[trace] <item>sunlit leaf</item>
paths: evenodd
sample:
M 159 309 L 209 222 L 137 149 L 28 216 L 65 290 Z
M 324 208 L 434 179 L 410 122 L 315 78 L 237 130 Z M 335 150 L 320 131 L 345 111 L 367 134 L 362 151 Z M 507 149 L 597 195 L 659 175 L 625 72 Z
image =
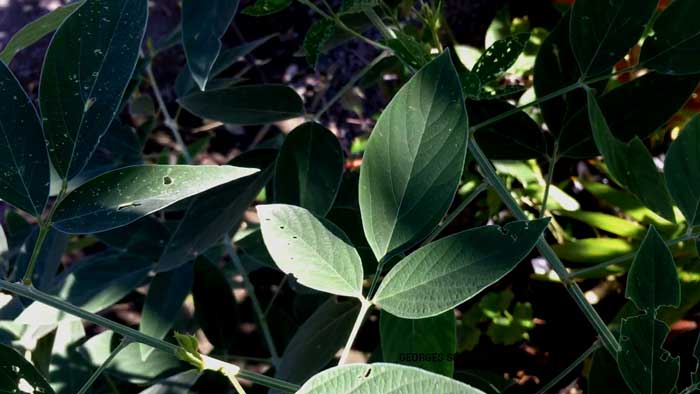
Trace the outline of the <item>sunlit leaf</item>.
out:
M 478 77 L 482 85 L 486 84 L 497 79 L 513 66 L 524 49 L 530 37 L 529 33 L 511 36 L 495 42 L 492 46 L 487 49 L 474 66 L 472 70 Z
M 700 144 L 700 117 L 694 116 L 684 128 L 677 139 L 672 143 L 667 155 L 664 166 L 664 171 L 669 192 L 684 215 L 689 226 L 700 226 L 700 179 L 700 153 L 697 148 Z
M 635 248 L 631 243 L 623 239 L 617 238 L 585 238 L 560 244 L 553 245 L 553 248 L 559 257 L 566 261 L 585 263 L 600 263 L 625 254 L 633 252 Z
M 14 349 L 0 343 L 0 392 L 5 393 L 38 393 L 53 394 L 53 390 L 46 380 L 37 369 Z

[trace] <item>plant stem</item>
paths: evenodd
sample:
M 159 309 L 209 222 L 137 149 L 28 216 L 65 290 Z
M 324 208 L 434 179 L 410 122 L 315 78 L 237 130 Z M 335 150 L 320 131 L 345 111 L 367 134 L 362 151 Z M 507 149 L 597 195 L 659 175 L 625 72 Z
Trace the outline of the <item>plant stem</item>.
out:
M 367 313 L 371 309 L 372 304 L 364 298 L 360 298 L 361 306 L 358 316 L 355 322 L 347 342 L 343 350 L 339 361 L 338 366 L 342 366 L 346 363 L 351 349 L 358 333 L 366 317 Z
M 115 322 L 96 314 L 88 312 L 65 301 L 40 291 L 33 287 L 9 282 L 4 280 L 0 280 L 0 289 L 10 292 L 19 296 L 24 297 L 49 306 L 85 320 L 97 325 L 107 328 L 120 335 L 132 341 L 144 344 L 159 350 L 176 356 L 179 348 L 177 345 L 144 334 L 134 329 Z M 294 384 L 253 372 L 241 369 L 238 374 L 239 377 L 267 387 L 292 393 L 297 391 L 300 388 Z
M 585 268 L 569 273 L 568 278 L 578 278 L 607 267 L 624 262 L 635 257 L 637 252 L 637 251 L 629 253 L 614 258 L 605 262 L 589 267 Z M 673 246 L 679 243 L 697 238 L 697 236 L 692 234 L 687 234 L 675 239 L 669 240 L 665 242 L 668 247 Z
M 275 302 L 281 293 L 283 288 L 288 280 L 288 275 L 285 274 L 283 278 L 280 282 L 277 287 L 277 291 L 274 294 L 268 305 L 267 305 L 263 314 L 263 316 L 267 317 Z
M 177 122 L 171 115 L 168 110 L 156 80 L 152 68 L 151 60 L 147 60 L 146 63 L 145 69 L 148 79 L 164 120 L 164 124 L 171 132 L 185 160 L 188 164 L 192 162 L 192 159 L 179 131 L 179 127 Z
M 558 160 L 558 142 L 555 142 L 552 156 L 549 161 L 548 175 L 547 176 L 542 204 L 540 212 L 540 217 L 544 217 L 546 212 L 548 199 L 552 182 L 553 182 L 553 176 L 555 167 Z
M 375 12 L 373 8 L 368 7 L 363 11 L 368 17 L 372 23 L 386 39 L 396 39 L 397 37 L 395 33 L 390 29 L 388 27 L 382 20 L 380 16 Z
M 459 216 L 464 209 L 480 194 L 487 189 L 489 184 L 487 182 L 483 182 L 470 192 L 467 196 L 454 211 L 450 213 L 442 223 L 422 242 L 421 246 L 425 246 L 434 240 L 455 218 Z
M 86 394 L 91 387 L 97 379 L 109 365 L 118 354 L 132 342 L 125 337 L 113 351 L 112 351 L 108 357 L 89 378 L 79 391 L 78 394 Z
M 588 358 L 600 347 L 600 341 L 596 341 L 570 365 L 546 385 L 535 394 L 545 394 Z
M 565 285 L 566 289 L 593 326 L 607 349 L 615 358 L 620 347 L 615 337 L 595 310 L 585 298 L 584 294 L 575 282 L 571 281 L 566 268 L 554 251 L 546 241 L 542 235 L 537 243 L 537 247 L 543 257 L 549 261 L 550 265 Z M 470 139 L 469 144 L 469 148 L 473 156 L 480 167 L 482 172 L 486 179 L 499 195 L 501 199 L 504 203 L 518 220 L 528 220 L 527 216 L 510 193 L 510 192 L 497 174 L 495 169 L 474 139 Z
M 386 58 L 391 55 L 387 52 L 383 52 L 373 60 L 349 80 L 347 84 L 342 87 L 324 106 L 314 117 L 314 120 L 318 122 L 323 114 L 324 114 L 340 99 L 364 77 L 369 71 Z
M 255 289 L 245 269 L 231 243 L 231 237 L 227 235 L 224 241 L 224 246 L 236 269 L 240 273 L 243 278 L 244 286 L 249 297 L 258 321 L 272 359 L 272 363 L 274 366 L 278 366 L 280 361 L 279 353 L 277 351 L 275 343 L 268 325 L 266 316 L 255 294 Z

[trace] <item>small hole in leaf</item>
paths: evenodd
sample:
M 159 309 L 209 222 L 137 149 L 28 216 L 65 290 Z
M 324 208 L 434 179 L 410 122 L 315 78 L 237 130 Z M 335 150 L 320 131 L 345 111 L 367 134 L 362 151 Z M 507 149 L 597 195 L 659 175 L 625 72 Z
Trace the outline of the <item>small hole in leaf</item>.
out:
M 118 211 L 131 207 L 137 207 L 142 205 L 141 203 L 135 202 L 131 202 L 133 203 L 128 203 L 119 205 L 117 208 Z
M 167 176 L 166 176 L 164 177 L 163 178 L 163 184 L 165 185 L 169 185 L 173 183 L 173 179 L 171 177 Z
M 278 227 L 282 230 L 285 229 L 285 226 L 280 226 Z
M 364 372 L 362 377 L 366 379 L 367 377 L 368 379 L 372 371 L 372 368 L 369 368 Z
M 296 236 L 292 236 L 292 239 L 298 239 L 298 237 Z

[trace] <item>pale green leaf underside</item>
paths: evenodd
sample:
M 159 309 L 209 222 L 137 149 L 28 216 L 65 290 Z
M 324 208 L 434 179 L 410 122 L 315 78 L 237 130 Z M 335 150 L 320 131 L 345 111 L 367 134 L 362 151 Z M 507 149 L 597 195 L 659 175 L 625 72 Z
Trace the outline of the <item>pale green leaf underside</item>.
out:
M 371 247 L 378 260 L 390 253 L 413 243 L 429 234 L 444 216 L 452 201 L 462 173 L 466 154 L 469 127 L 459 79 L 448 52 L 433 60 L 404 85 L 381 115 L 367 145 L 360 174 L 359 199 L 364 231 Z
M 679 208 L 683 213 L 689 226 L 700 226 L 700 116 L 695 116 L 684 128 L 677 139 L 673 142 L 668 152 L 664 165 L 664 171 L 669 192 Z
M 278 204 L 257 206 L 264 242 L 271 256 L 277 265 L 283 272 L 293 275 L 299 283 L 314 289 L 339 295 L 362 298 L 363 267 L 359 254 L 342 231 L 330 223 L 319 219 L 306 209 L 290 205 Z
M 140 165 L 113 170 L 90 180 L 70 193 L 60 202 L 55 214 L 53 224 L 58 230 L 68 233 L 93 233 L 108 230 L 126 225 L 140 218 L 164 208 L 186 198 L 200 193 L 212 188 L 258 172 L 257 169 L 228 166 Z
M 443 376 L 412 367 L 383 363 L 374 364 L 354 364 L 330 369 L 318 374 L 304 384 L 297 394 L 387 394 L 391 393 L 402 394 L 425 394 L 429 393 L 450 394 L 484 394 L 482 391 L 460 382 Z
M 409 319 L 419 319 L 438 315 L 466 301 L 500 279 L 513 269 L 532 250 L 548 223 L 549 219 L 539 219 L 534 221 L 519 221 L 510 223 L 502 228 L 495 226 L 488 226 L 467 230 L 434 242 L 417 250 L 405 258 L 389 272 L 379 288 L 373 302 L 394 315 Z
M 59 176 L 64 179 L 72 179 L 84 168 L 120 108 L 122 97 L 134 71 L 146 25 L 148 10 L 148 0 L 88 0 L 65 20 L 54 36 L 44 62 L 40 85 L 40 100 L 41 112 L 44 119 L 44 129 L 52 162 Z

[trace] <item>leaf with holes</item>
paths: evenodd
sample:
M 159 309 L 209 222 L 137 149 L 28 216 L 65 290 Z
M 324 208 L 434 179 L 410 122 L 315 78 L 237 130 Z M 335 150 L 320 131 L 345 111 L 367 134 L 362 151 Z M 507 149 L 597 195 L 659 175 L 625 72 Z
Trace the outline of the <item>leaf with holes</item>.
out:
M 31 100 L 7 66 L 0 62 L 0 199 L 36 217 L 42 214 L 49 195 L 50 169 L 49 159 L 41 124 Z
M 680 358 L 672 356 L 663 346 L 669 331 L 668 327 L 664 322 L 657 320 L 650 314 L 632 317 L 622 320 L 620 332 L 620 349 L 617 355 L 619 369 L 629 388 L 636 394 L 668 394 L 674 391 L 680 368 Z
M 469 125 L 459 78 L 448 51 L 427 65 L 402 87 L 381 115 L 367 144 L 360 173 L 359 200 L 364 230 L 370 245 L 378 261 L 388 254 L 408 247 L 429 234 L 444 216 L 452 202 L 463 171 L 469 133 Z
M 675 221 L 671 198 L 666 188 L 663 174 L 659 172 L 650 153 L 638 137 L 627 143 L 620 142 L 611 132 L 604 116 L 595 97 L 589 91 L 588 104 L 589 118 L 595 142 L 599 150 L 605 159 L 609 173 L 616 182 L 637 196 L 642 203 L 669 221 Z
M 529 32 L 512 36 L 496 42 L 484 52 L 471 71 L 477 75 L 482 86 L 487 84 L 501 77 L 506 71 L 512 67 L 520 56 L 529 40 Z
M 414 360 L 409 357 L 408 360 L 404 360 L 405 355 L 426 355 L 430 354 L 451 355 L 456 353 L 456 319 L 453 311 L 449 310 L 439 315 L 423 319 L 403 319 L 382 311 L 380 319 L 380 332 L 383 361 L 402 364 L 416 367 L 448 377 L 452 377 L 454 370 L 454 360 L 444 357 L 442 359 Z
M 656 20 L 653 27 L 654 34 L 645 41 L 641 53 L 640 63 L 644 66 L 665 74 L 681 75 L 686 74 L 695 74 L 700 72 L 700 21 L 697 17 L 700 13 L 700 3 L 694 0 L 674 0 L 668 7 Z
M 468 230 L 446 237 L 422 247 L 405 258 L 392 269 L 382 282 L 373 301 L 391 314 L 408 319 L 417 319 L 435 316 L 453 308 L 476 295 L 514 269 L 519 262 L 527 256 L 534 247 L 548 223 L 550 219 L 539 219 L 534 221 L 518 221 L 510 223 L 502 228 L 497 226 L 486 226 Z
M 74 178 L 86 165 L 120 108 L 122 97 L 134 71 L 146 26 L 148 6 L 148 0 L 88 0 L 65 20 L 54 36 L 46 55 L 41 76 L 39 101 L 44 122 L 44 132 L 48 143 L 51 160 L 59 176 L 64 179 Z
M 387 393 L 416 394 L 434 393 L 447 394 L 483 394 L 482 391 L 460 382 L 440 375 L 412 367 L 383 363 L 373 364 L 354 364 L 332 368 L 314 376 L 301 387 L 297 394 L 368 394 Z
M 241 13 L 247 15 L 254 16 L 258 17 L 272 14 L 283 11 L 287 8 L 292 4 L 293 0 L 256 0 L 254 4 L 250 5 L 243 9 Z
M 610 72 L 612 68 L 640 39 L 647 24 L 654 14 L 659 0 L 579 0 L 574 3 L 571 13 L 570 26 L 570 39 L 572 48 L 583 76 L 588 77 Z
M 80 0 L 57 8 L 47 14 L 40 17 L 24 26 L 18 31 L 12 37 L 6 44 L 0 54 L 0 62 L 9 65 L 17 54 L 21 51 L 31 46 L 59 27 L 67 17 L 85 2 L 85 0 Z
M 644 310 L 653 316 L 660 307 L 664 306 L 679 307 L 681 300 L 681 290 L 680 282 L 673 257 L 663 238 L 652 225 L 638 250 L 629 271 L 625 295 L 628 299 L 632 300 L 639 309 Z
M 127 167 L 109 172 L 92 179 L 67 195 L 59 204 L 54 215 L 53 226 L 62 232 L 79 234 L 100 232 L 123 226 L 184 199 L 221 185 L 257 173 L 257 169 L 228 166 L 192 166 L 144 165 Z
M 341 183 L 344 165 L 344 155 L 337 137 L 329 130 L 319 124 L 310 122 L 297 127 L 287 136 L 277 158 L 274 181 L 274 195 L 277 202 L 301 206 L 320 216 L 324 216 L 332 206 Z
M 182 0 L 182 42 L 189 69 L 193 78 L 201 90 L 205 90 L 208 81 L 214 64 L 218 57 L 222 46 L 221 39 L 231 23 L 238 7 L 239 0 L 211 0 L 204 2 L 197 0 Z
M 177 101 L 186 109 L 199 117 L 220 121 L 225 123 L 243 125 L 253 125 L 270 123 L 302 116 L 304 115 L 304 111 L 302 99 L 292 88 L 282 85 L 249 85 L 224 88 L 194 93 L 181 98 Z
M 664 171 L 669 192 L 684 215 L 689 225 L 694 226 L 700 225 L 700 178 L 700 153 L 697 148 L 700 144 L 700 116 L 695 115 L 685 126 L 676 140 L 672 143 L 665 160 Z
M 53 394 L 53 390 L 46 380 L 37 369 L 14 349 L 0 343 L 0 392 L 5 393 L 32 393 Z
M 306 209 L 289 205 L 271 204 L 272 205 L 258 205 L 257 210 L 260 218 L 263 237 L 266 247 L 277 265 L 283 272 L 293 275 L 299 283 L 311 288 L 329 293 L 351 297 L 362 298 L 362 289 L 363 273 L 362 262 L 359 255 L 344 233 L 331 223 L 316 217 Z

